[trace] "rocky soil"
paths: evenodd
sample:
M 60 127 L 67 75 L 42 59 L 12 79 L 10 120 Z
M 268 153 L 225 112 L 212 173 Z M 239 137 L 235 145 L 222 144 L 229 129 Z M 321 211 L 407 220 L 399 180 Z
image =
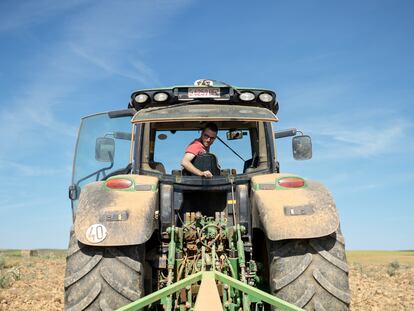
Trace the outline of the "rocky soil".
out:
M 409 265 L 402 265 L 396 269 L 389 265 L 369 265 L 353 264 L 351 266 L 350 281 L 352 302 L 351 306 L 351 310 L 370 310 L 374 311 L 385 310 L 402 310 L 407 311 L 414 310 L 414 268 Z
M 4 288 L 0 288 L 0 311 L 9 311 L 13 310 L 17 311 L 40 310 L 46 311 L 59 310 L 63 310 L 63 282 L 65 266 L 65 260 L 63 257 L 57 258 L 53 256 L 49 258 L 43 257 L 15 258 L 8 261 L 6 257 L 6 271 L 14 270 L 12 271 L 18 271 L 18 275 L 13 275 L 10 279 L 10 284 Z
M 6 264 L 3 270 L 13 270 L 14 274 L 6 288 L 0 288 L 0 311 L 6 311 L 13 310 L 17 311 L 40 310 L 44 311 L 63 310 L 63 283 L 65 264 L 64 256 L 43 255 L 36 257 L 17 257 L 10 259 L 6 257 Z M 351 310 L 371 311 L 380 310 L 414 310 L 414 267 L 410 265 L 389 266 L 391 264 L 365 264 L 351 263 L 350 282 L 352 297 Z

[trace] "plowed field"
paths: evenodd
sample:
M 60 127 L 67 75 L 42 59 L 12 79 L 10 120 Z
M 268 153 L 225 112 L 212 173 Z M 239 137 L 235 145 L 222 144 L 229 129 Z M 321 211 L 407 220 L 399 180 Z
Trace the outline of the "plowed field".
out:
M 348 252 L 348 259 L 350 266 L 350 280 L 352 299 L 351 310 L 361 310 L 366 311 L 373 310 L 414 310 L 414 252 Z M 14 310 L 18 311 L 37 310 L 41 311 L 63 310 L 63 282 L 65 266 L 65 251 L 39 251 L 38 256 L 21 257 L 20 251 L 0 251 L 0 311 Z

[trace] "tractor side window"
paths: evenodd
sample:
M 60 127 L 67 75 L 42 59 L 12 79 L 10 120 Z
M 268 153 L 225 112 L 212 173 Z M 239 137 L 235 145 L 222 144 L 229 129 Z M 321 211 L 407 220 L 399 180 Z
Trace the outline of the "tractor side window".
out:
M 104 179 L 109 174 L 118 170 L 125 169 L 129 163 L 129 159 L 131 136 L 131 117 L 110 118 L 107 113 L 102 113 L 82 119 L 76 149 L 73 168 L 72 184 L 77 186 L 79 190 L 85 185 L 91 182 Z

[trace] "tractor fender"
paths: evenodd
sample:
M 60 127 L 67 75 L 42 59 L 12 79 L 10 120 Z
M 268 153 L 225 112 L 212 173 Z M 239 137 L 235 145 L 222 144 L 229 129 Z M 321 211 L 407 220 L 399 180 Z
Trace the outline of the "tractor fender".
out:
M 76 237 L 82 244 L 101 246 L 119 246 L 145 243 L 151 236 L 156 226 L 156 212 L 158 209 L 158 178 L 150 176 L 145 176 L 129 174 L 113 176 L 106 181 L 92 182 L 84 187 L 81 192 L 78 205 L 75 216 L 74 228 Z M 125 189 L 111 189 L 106 186 L 108 181 L 119 178 L 131 180 L 131 186 Z
M 299 177 L 294 175 L 285 173 L 281 174 L 273 174 L 252 176 L 252 223 L 254 228 L 260 228 L 270 240 L 275 241 L 289 239 L 302 239 L 322 237 L 330 234 L 336 231 L 339 226 L 339 219 L 334 201 L 330 193 L 325 186 L 318 182 L 309 180 L 305 180 L 304 186 L 299 188 L 286 188 L 279 186 L 278 180 L 284 177 Z

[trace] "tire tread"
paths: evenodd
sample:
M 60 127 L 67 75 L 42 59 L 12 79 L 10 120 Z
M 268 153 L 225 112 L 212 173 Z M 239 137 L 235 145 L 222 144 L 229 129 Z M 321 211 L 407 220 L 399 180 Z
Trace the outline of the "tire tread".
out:
M 65 310 L 70 311 L 76 311 L 85 310 L 96 298 L 100 293 L 101 291 L 101 285 L 100 283 L 96 283 L 86 296 L 84 297 L 78 302 L 70 307 L 66 308 L 65 309 Z
M 143 264 L 144 252 L 144 245 L 138 245 L 118 247 L 99 247 L 84 245 L 77 241 L 72 230 L 67 257 L 67 262 L 64 282 L 65 292 L 65 310 L 70 311 L 85 311 L 100 310 L 107 311 L 116 309 L 140 298 L 143 294 L 144 278 Z
M 341 290 L 335 286 L 324 277 L 321 272 L 317 269 L 316 268 L 313 272 L 314 277 L 323 288 L 334 296 L 339 299 L 345 303 L 349 304 L 350 302 L 350 295 L 344 291 Z
M 349 271 L 347 263 L 343 261 L 331 254 L 327 251 L 323 249 L 321 245 L 315 240 L 311 240 L 309 243 L 315 251 L 316 251 L 325 259 L 345 272 L 348 273 Z
M 349 310 L 350 298 L 348 275 L 349 270 L 346 260 L 344 240 L 339 228 L 337 232 L 327 236 L 319 238 L 298 240 L 270 241 L 269 246 L 270 263 L 269 272 L 270 285 L 272 293 L 280 298 L 307 310 L 316 310 L 320 311 L 333 310 L 340 310 L 344 311 Z
M 87 274 L 90 273 L 93 268 L 101 261 L 102 257 L 102 252 L 101 254 L 97 254 L 88 261 L 88 263 L 79 270 L 65 277 L 64 282 L 64 287 L 66 288 L 68 287 L 79 280 Z
M 289 284 L 300 276 L 308 267 L 311 264 L 312 260 L 312 255 L 308 252 L 302 259 L 298 265 L 294 267 L 291 268 L 294 268 L 285 275 L 283 277 L 277 278 L 276 277 L 272 279 L 275 288 L 279 290 L 280 289 L 284 287 L 288 284 Z
M 101 267 L 100 272 L 100 273 L 104 279 L 114 290 L 122 295 L 132 301 L 139 299 L 140 295 L 140 293 L 134 291 L 123 285 L 118 281 L 116 280 L 114 276 L 108 268 L 104 266 L 105 267 Z

